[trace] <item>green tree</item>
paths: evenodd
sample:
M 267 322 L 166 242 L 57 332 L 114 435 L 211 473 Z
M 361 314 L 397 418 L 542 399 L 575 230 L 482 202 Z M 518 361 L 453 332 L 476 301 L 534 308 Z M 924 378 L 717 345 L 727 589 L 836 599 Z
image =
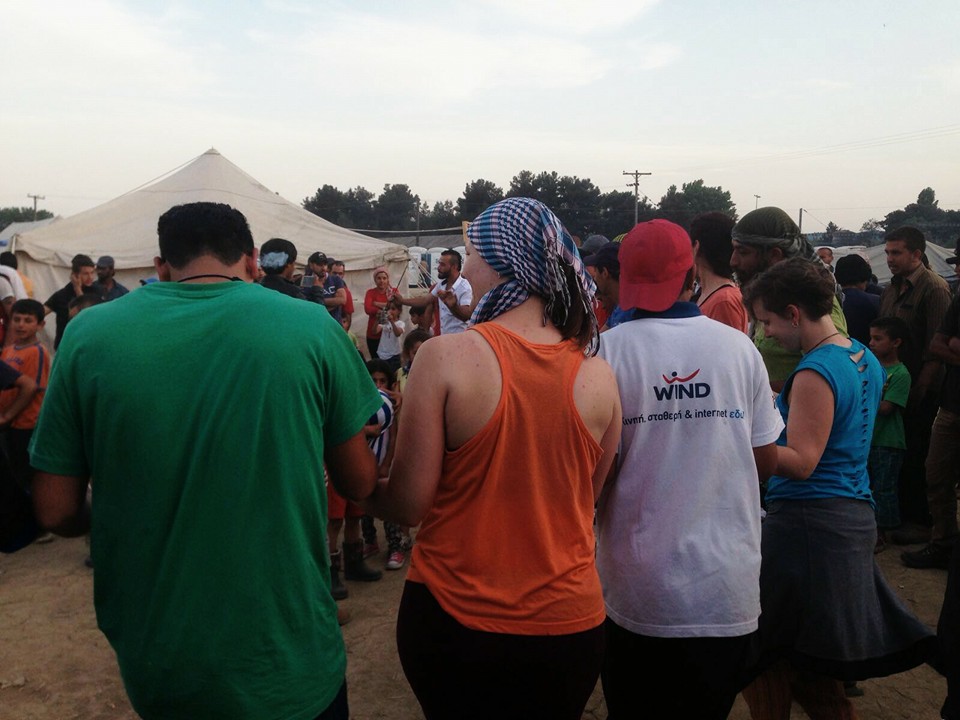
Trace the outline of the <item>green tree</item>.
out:
M 713 187 L 705 185 L 702 178 L 688 183 L 684 183 L 679 191 L 676 185 L 670 186 L 658 205 L 657 217 L 669 220 L 687 228 L 694 217 L 702 213 L 717 211 L 725 213 L 736 220 L 738 216 L 729 191 L 724 191 L 721 186 Z
M 549 172 L 543 171 L 536 175 L 529 171 L 524 170 L 512 178 L 506 197 L 526 197 L 538 200 L 542 202 L 554 211 L 562 203 L 559 191 L 560 177 L 556 171 Z
M 344 214 L 345 196 L 339 189 L 329 184 L 325 184 L 317 190 L 313 196 L 303 200 L 302 204 L 303 208 L 331 222 L 344 225 L 342 216 Z
M 377 211 L 374 204 L 374 193 L 360 186 L 345 191 L 342 205 L 341 220 L 340 224 L 345 227 L 357 229 L 377 229 Z
M 613 190 L 601 196 L 599 206 L 599 223 L 596 231 L 611 239 L 630 230 L 634 224 L 634 214 L 635 196 L 633 192 Z M 656 207 L 650 203 L 649 199 L 642 197 L 639 202 L 637 210 L 638 222 L 644 222 L 656 218 Z
M 471 221 L 490 206 L 503 199 L 504 195 L 503 189 L 491 181 L 483 179 L 477 179 L 467 184 L 461 196 L 456 202 L 458 216 L 464 220 Z
M 558 204 L 552 208 L 570 232 L 584 237 L 588 234 L 598 231 L 600 224 L 600 205 L 601 191 L 587 178 L 582 179 L 575 176 L 562 176 L 557 183 Z
M 407 230 L 415 228 L 419 202 L 419 198 L 414 195 L 406 184 L 386 184 L 383 191 L 375 202 L 378 230 Z
M 0 209 L 0 231 L 15 222 L 29 222 L 35 220 L 39 220 L 48 219 L 54 217 L 52 213 L 44 209 L 38 209 L 34 218 L 34 209 L 31 207 L 4 207 Z
M 460 223 L 460 216 L 458 211 L 451 200 L 441 201 L 435 203 L 432 209 L 422 213 L 421 224 L 421 229 L 435 229 L 459 227 Z
M 906 225 L 914 226 L 923 232 L 927 241 L 943 246 L 952 246 L 960 229 L 960 214 L 955 211 L 946 211 L 940 208 L 933 189 L 928 187 L 920 191 L 916 202 L 906 205 L 904 209 L 891 211 L 879 223 L 887 232 Z

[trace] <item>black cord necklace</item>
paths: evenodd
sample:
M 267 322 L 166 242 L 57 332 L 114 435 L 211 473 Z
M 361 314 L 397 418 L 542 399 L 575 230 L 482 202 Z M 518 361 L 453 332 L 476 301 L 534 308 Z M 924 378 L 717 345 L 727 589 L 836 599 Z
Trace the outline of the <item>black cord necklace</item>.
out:
M 241 279 L 235 276 L 231 277 L 223 274 L 197 274 L 199 275 L 194 275 L 183 278 L 177 281 L 178 283 L 182 283 L 197 279 L 210 278 L 217 278 L 229 281 L 240 281 Z
M 842 334 L 838 331 L 824 337 L 817 343 L 812 347 L 803 354 L 808 354 L 817 348 L 829 339 L 833 337 Z

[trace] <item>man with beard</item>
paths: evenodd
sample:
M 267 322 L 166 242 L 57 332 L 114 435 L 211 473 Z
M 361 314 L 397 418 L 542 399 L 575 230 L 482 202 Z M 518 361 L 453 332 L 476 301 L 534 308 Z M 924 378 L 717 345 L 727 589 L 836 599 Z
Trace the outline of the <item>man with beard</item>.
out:
M 782 208 L 766 207 L 748 213 L 735 226 L 732 233 L 733 250 L 729 264 L 743 287 L 763 271 L 784 260 L 794 257 L 802 257 L 814 263 L 821 262 L 815 250 L 801 234 L 798 227 Z M 768 372 L 772 389 L 778 393 L 801 358 L 801 353 L 787 350 L 774 339 L 765 337 L 763 327 L 754 322 L 752 337 L 762 356 Z M 847 326 L 839 299 L 835 298 L 831 316 L 836 327 L 843 335 L 847 336 Z
M 427 308 L 436 297 L 439 301 L 441 334 L 452 334 L 462 332 L 467 329 L 467 323 L 471 316 L 473 300 L 472 289 L 468 281 L 460 275 L 462 259 L 459 253 L 453 249 L 442 252 L 437 267 L 437 275 L 440 280 L 428 294 L 411 298 L 400 298 L 401 303 L 406 306 Z

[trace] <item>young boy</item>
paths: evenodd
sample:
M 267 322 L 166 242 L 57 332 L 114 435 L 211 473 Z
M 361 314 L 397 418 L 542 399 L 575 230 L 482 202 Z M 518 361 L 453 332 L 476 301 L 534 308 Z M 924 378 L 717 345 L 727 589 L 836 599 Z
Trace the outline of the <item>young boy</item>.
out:
M 394 373 L 384 360 L 372 360 L 367 363 L 368 370 L 384 401 L 382 408 L 366 427 L 366 432 L 370 446 L 377 459 L 380 477 L 388 476 L 395 449 L 398 425 L 398 412 L 402 399 L 400 394 L 395 388 Z M 407 554 L 412 544 L 408 528 L 384 521 L 384 527 L 388 548 L 388 557 L 385 567 L 389 570 L 399 570 L 405 565 Z M 362 521 L 363 531 L 365 539 L 365 554 L 379 552 L 373 518 L 366 514 Z
M 430 339 L 431 335 L 424 330 L 417 328 L 408 333 L 403 342 L 403 349 L 402 356 L 403 364 L 397 375 L 397 387 L 401 393 L 404 391 L 409 372 L 416 355 L 421 345 L 425 342 Z
M 17 397 L 16 390 L 6 390 L 0 393 L 0 421 L 7 426 L 6 435 L 8 453 L 14 476 L 19 484 L 28 492 L 30 484 L 29 443 L 38 418 L 50 371 L 50 354 L 38 339 L 37 334 L 44 326 L 45 311 L 42 303 L 31 299 L 23 299 L 15 302 L 11 309 L 11 329 L 14 343 L 6 346 L 0 354 L 1 359 L 20 373 L 32 379 L 37 386 L 31 401 L 14 415 L 8 413 Z
M 405 329 L 405 323 L 399 319 L 402 306 L 396 299 L 392 299 L 387 304 L 385 321 L 380 324 L 381 335 L 377 351 L 378 358 L 386 362 L 391 372 L 395 373 L 401 366 L 401 343 L 400 339 Z
M 427 308 L 412 306 L 409 312 L 411 325 L 416 329 L 422 330 L 430 336 L 434 335 L 430 320 L 427 314 Z
M 902 319 L 895 317 L 882 317 L 870 322 L 870 348 L 886 371 L 887 378 L 877 416 L 868 463 L 868 472 L 876 506 L 878 533 L 875 553 L 884 550 L 886 546 L 886 532 L 900 525 L 898 495 L 898 478 L 906 447 L 902 411 L 906 407 L 911 387 L 911 377 L 905 366 L 898 360 L 904 344 L 911 338 L 909 328 Z

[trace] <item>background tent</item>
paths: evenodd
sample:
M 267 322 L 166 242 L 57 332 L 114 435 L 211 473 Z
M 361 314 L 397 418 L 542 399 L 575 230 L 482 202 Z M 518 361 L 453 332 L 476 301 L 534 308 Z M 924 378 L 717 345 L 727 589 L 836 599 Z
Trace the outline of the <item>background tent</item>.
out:
M 892 277 L 886 263 L 885 246 L 883 244 L 871 247 L 857 246 L 845 246 L 833 248 L 834 256 L 834 266 L 838 258 L 851 254 L 858 254 L 867 260 L 877 278 L 880 285 L 887 285 Z M 947 248 L 931 243 L 926 244 L 926 253 L 932 270 L 951 282 L 955 282 L 956 278 L 954 266 L 945 262 L 946 258 L 956 255 L 955 249 Z
M 399 285 L 407 268 L 408 254 L 405 247 L 368 237 L 335 225 L 272 192 L 215 150 L 211 149 L 168 176 L 91 209 L 48 225 L 17 234 L 13 240 L 21 271 L 34 281 L 36 298 L 42 302 L 69 281 L 71 257 L 82 252 L 95 260 L 104 254 L 115 257 L 118 281 L 132 290 L 140 286 L 140 279 L 154 276 L 153 258 L 158 254 L 156 227 L 159 216 L 172 206 L 200 201 L 225 203 L 241 211 L 246 216 L 257 247 L 272 237 L 283 237 L 293 242 L 298 250 L 298 264 L 303 265 L 312 252 L 320 251 L 347 264 L 347 282 L 355 301 L 355 329 L 362 337 L 366 319 L 362 307 L 364 293 L 373 286 L 372 271 L 376 266 L 387 265 L 393 285 Z

